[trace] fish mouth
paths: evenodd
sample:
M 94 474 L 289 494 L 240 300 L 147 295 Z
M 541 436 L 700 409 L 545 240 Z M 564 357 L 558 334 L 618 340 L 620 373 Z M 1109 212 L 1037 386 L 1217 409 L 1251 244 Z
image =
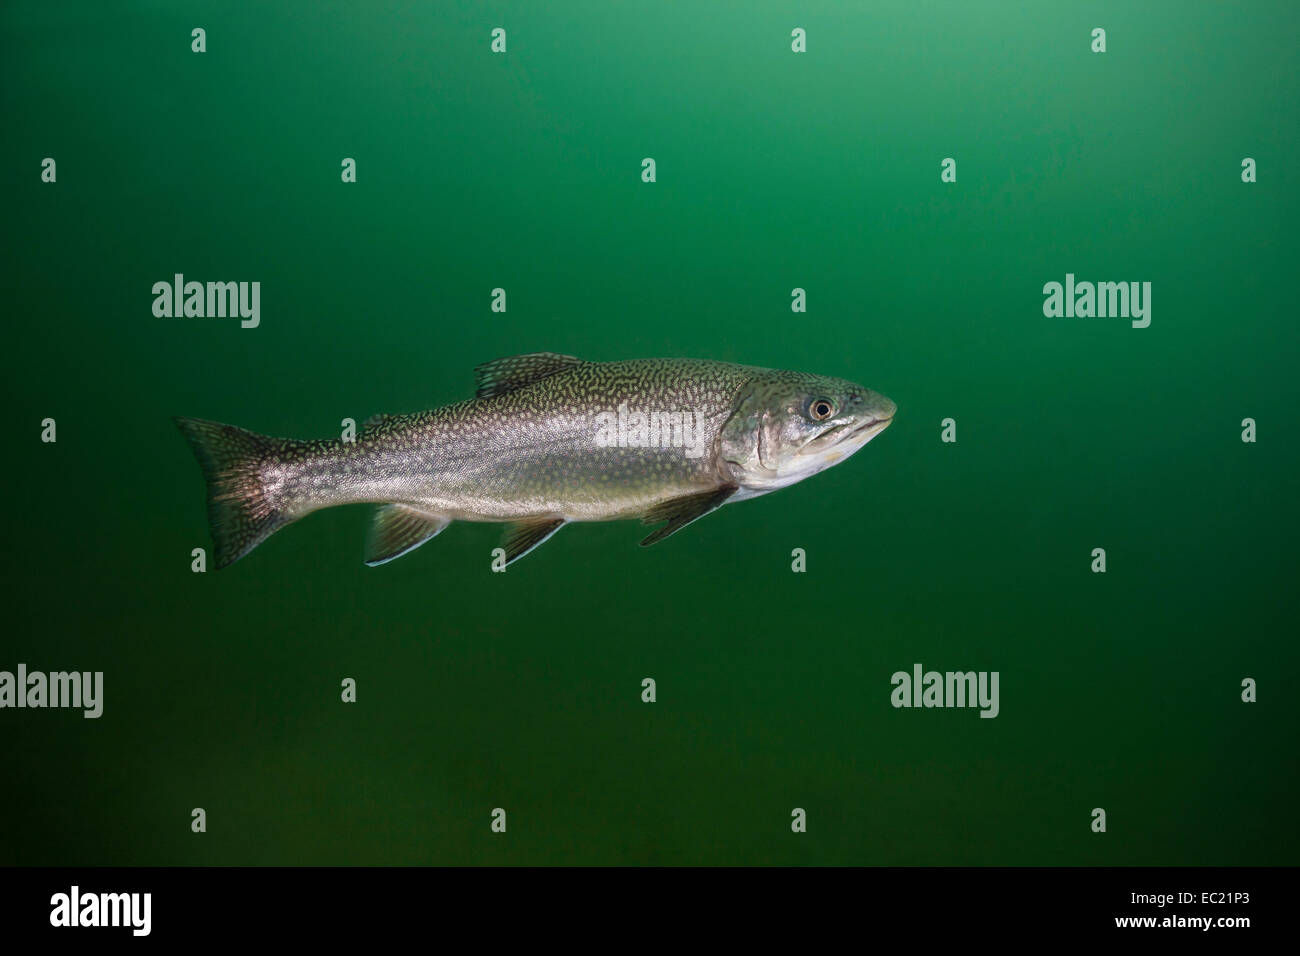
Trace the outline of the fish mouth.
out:
M 892 415 L 884 418 L 871 418 L 863 422 L 841 424 L 825 431 L 808 441 L 799 449 L 798 454 L 819 452 L 864 436 L 868 440 L 889 425 L 892 421 Z
M 853 437 L 871 429 L 878 432 L 892 422 L 893 415 L 880 418 L 873 418 L 863 423 L 850 431 L 846 438 Z

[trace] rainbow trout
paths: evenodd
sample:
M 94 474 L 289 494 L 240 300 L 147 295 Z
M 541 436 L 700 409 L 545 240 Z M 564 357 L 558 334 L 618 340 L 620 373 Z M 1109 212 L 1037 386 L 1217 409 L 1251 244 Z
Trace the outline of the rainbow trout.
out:
M 640 543 L 650 546 L 726 503 L 756 497 L 797 482 L 848 458 L 889 425 L 897 408 L 889 398 L 843 379 L 682 358 L 594 363 L 554 353 L 534 353 L 496 360 L 477 368 L 477 395 L 471 400 L 416 414 L 375 416 L 364 423 L 354 440 L 303 441 L 271 438 L 233 426 L 189 418 L 175 419 L 198 457 L 208 488 L 208 511 L 218 568 L 239 560 L 279 528 L 322 508 L 364 502 L 379 504 L 364 555 L 368 565 L 384 564 L 427 542 L 454 520 L 506 523 L 505 563 L 524 556 L 569 522 L 639 518 L 644 524 L 664 523 Z

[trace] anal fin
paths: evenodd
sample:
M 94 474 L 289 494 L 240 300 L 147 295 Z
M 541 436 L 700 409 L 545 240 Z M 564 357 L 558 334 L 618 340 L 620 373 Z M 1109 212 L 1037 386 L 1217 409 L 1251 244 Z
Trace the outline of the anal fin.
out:
M 403 504 L 390 504 L 379 507 L 372 525 L 366 549 L 365 563 L 370 566 L 381 565 L 402 556 L 426 542 L 438 534 L 450 523 L 450 519 L 440 515 L 427 513 Z
M 542 517 L 544 518 L 527 519 L 509 524 L 506 529 L 503 544 L 505 552 L 505 564 L 509 565 L 542 544 L 568 521 L 561 517 Z
M 738 485 L 728 484 L 714 489 L 665 501 L 647 511 L 642 517 L 642 524 L 651 524 L 665 519 L 667 523 L 650 534 L 639 543 L 645 548 L 660 541 L 719 507 L 738 490 Z

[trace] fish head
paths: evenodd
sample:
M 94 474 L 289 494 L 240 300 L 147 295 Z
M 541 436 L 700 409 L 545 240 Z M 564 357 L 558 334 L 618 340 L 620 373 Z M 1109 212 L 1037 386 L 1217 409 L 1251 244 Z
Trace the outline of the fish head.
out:
M 761 370 L 745 385 L 735 410 L 720 435 L 720 466 L 742 489 L 758 494 L 793 484 L 847 459 L 892 423 L 897 407 L 892 400 L 870 389 L 843 379 L 785 371 Z

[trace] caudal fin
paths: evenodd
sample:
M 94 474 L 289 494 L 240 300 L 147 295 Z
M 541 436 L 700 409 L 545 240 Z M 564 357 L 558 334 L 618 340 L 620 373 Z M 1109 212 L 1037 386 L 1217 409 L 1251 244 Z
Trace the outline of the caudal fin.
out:
M 209 522 L 215 548 L 215 567 L 224 568 L 247 554 L 279 528 L 290 522 L 267 500 L 259 474 L 260 466 L 276 457 L 284 442 L 232 426 L 210 421 L 179 417 L 174 420 L 189 442 L 198 460 L 207 484 Z

